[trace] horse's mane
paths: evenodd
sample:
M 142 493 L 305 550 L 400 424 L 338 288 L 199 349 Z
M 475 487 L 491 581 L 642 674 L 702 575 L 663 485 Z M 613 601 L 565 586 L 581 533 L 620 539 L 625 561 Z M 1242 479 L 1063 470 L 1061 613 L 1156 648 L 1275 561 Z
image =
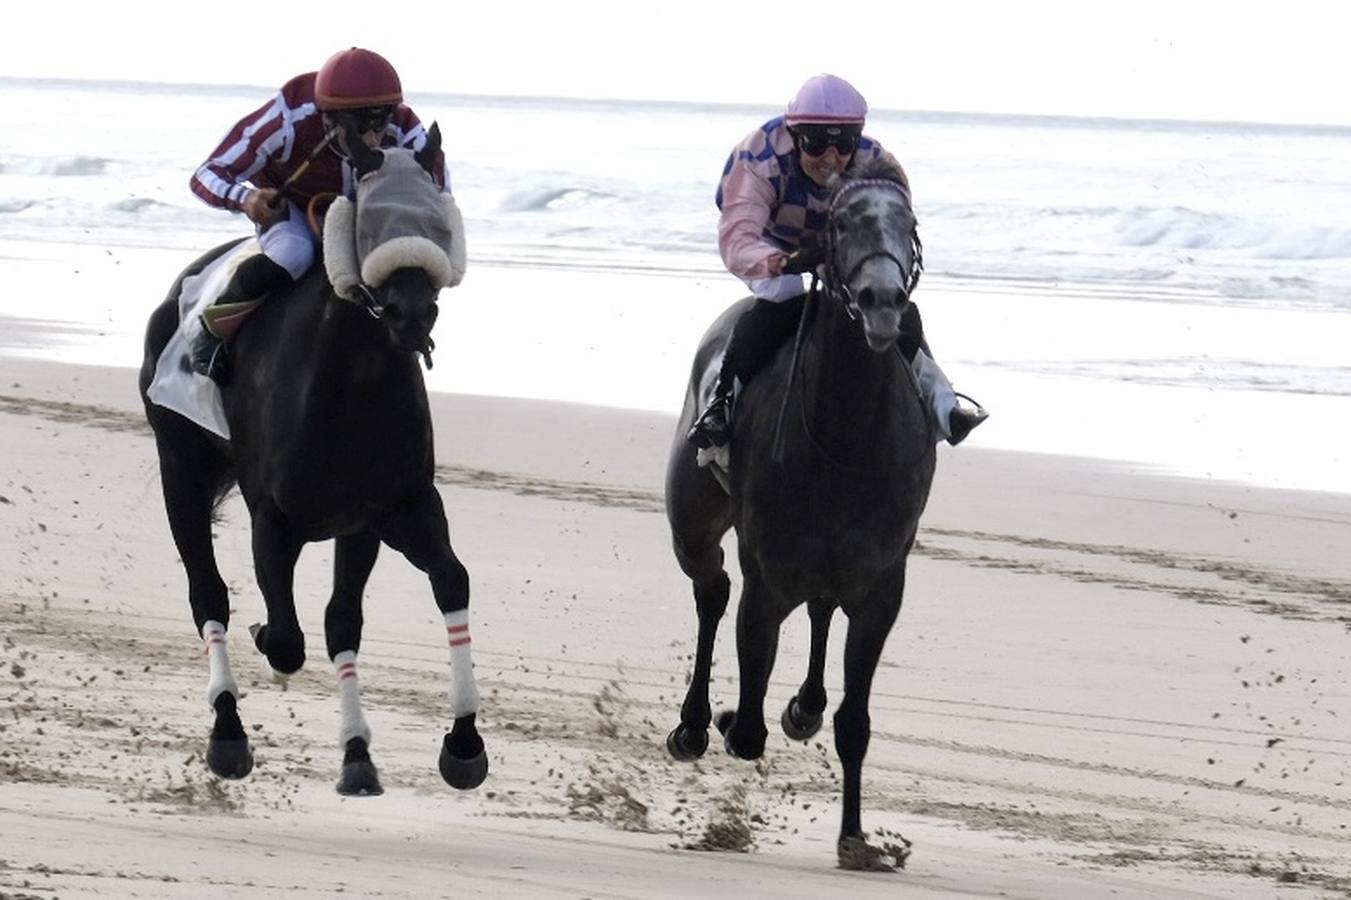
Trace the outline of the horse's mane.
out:
M 866 180 L 879 180 L 892 182 L 901 187 L 906 195 L 909 196 L 909 188 L 900 170 L 889 160 L 881 156 L 848 168 L 845 172 L 839 175 L 832 192 L 832 202 L 839 193 L 851 183 Z

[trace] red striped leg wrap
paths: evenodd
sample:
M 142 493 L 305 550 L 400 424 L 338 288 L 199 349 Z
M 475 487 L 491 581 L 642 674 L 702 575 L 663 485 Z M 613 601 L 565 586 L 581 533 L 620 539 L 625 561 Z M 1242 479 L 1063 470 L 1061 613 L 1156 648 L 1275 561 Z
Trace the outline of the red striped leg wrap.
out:
M 341 711 L 341 721 L 339 733 L 339 747 L 344 748 L 349 740 L 356 737 L 362 738 L 369 747 L 371 739 L 371 730 L 364 716 L 361 706 L 356 652 L 344 650 L 333 658 L 337 682 Z
M 239 698 L 239 690 L 230 670 L 226 627 L 218 621 L 209 620 L 203 625 L 201 634 L 209 669 L 209 680 L 207 694 L 208 705 L 212 707 L 222 693 L 228 692 Z
M 451 671 L 450 698 L 451 711 L 455 719 L 478 711 L 480 699 L 473 676 L 468 619 L 468 609 L 444 614 L 447 631 Z

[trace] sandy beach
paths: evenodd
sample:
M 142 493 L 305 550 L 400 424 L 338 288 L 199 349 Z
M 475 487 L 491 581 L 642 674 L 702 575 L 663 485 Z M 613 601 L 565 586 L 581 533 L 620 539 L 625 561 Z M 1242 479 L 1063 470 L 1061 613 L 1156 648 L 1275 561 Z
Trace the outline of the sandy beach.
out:
M 1271 897 L 1351 895 L 1351 682 L 1351 577 L 1345 564 L 1351 497 L 1183 478 L 1122 464 L 973 447 L 945 448 L 911 568 L 905 606 L 885 652 L 872 699 L 873 740 L 864 771 L 864 828 L 915 842 L 905 872 L 862 875 L 834 869 L 839 779 L 829 725 L 805 747 L 776 731 L 759 765 L 731 759 L 716 745 L 694 766 L 670 761 L 662 742 L 675 721 L 694 647 L 694 602 L 670 552 L 660 490 L 673 416 L 552 402 L 434 394 L 439 479 L 457 551 L 471 572 L 476 659 L 492 773 L 481 789 L 457 794 L 438 778 L 435 753 L 447 722 L 445 640 L 423 576 L 386 551 L 368 588 L 362 683 L 386 795 L 349 800 L 336 795 L 338 704 L 321 637 L 331 558 L 326 544 L 302 555 L 296 590 L 312 656 L 285 692 L 266 682 L 243 625 L 261 618 L 242 501 L 232 497 L 217 530 L 217 551 L 235 603 L 231 648 L 258 763 L 246 781 L 221 783 L 204 768 L 206 668 L 162 508 L 154 448 L 129 370 L 0 358 L 0 835 L 0 897 L 593 896 Z M 766 710 L 780 710 L 806 669 L 806 615 L 787 622 Z M 721 629 L 713 681 L 715 706 L 735 700 L 732 617 Z M 840 627 L 835 632 L 826 684 L 840 698 Z

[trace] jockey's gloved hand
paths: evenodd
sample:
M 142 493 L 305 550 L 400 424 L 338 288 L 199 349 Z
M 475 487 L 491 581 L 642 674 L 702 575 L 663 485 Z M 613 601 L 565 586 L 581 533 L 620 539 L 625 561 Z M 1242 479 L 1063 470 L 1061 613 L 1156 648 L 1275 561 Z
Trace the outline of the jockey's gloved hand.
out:
M 802 274 L 811 272 L 826 261 L 826 255 L 823 243 L 818 235 L 814 235 L 804 241 L 800 247 L 789 255 L 782 270 L 783 274 Z

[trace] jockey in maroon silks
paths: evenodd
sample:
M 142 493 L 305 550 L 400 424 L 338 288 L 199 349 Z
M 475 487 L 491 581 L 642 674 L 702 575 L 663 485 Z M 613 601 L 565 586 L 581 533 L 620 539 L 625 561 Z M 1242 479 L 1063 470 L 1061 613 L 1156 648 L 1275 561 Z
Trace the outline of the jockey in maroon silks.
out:
M 216 305 L 243 304 L 243 313 L 270 292 L 297 281 L 313 264 L 320 239 L 308 226 L 307 207 L 314 198 L 322 194 L 350 195 L 355 185 L 346 145 L 349 127 L 370 147 L 404 146 L 418 151 L 428 138 L 416 114 L 404 104 L 401 83 L 395 68 L 379 54 L 356 47 L 333 54 L 318 71 L 299 75 L 287 82 L 272 99 L 240 120 L 190 179 L 191 190 L 210 206 L 245 214 L 255 225 L 262 252 L 241 263 Z M 193 348 L 193 369 L 222 383 L 228 378 L 224 339 L 229 333 L 213 333 L 211 317 L 204 317 L 204 326 Z M 444 155 L 437 154 L 435 182 L 444 190 L 450 189 Z
M 713 398 L 688 433 L 688 440 L 700 449 L 724 445 L 730 438 L 735 383 L 745 385 L 774 355 L 795 329 L 806 297 L 803 276 L 825 261 L 820 239 L 827 226 L 835 177 L 880 159 L 891 165 L 909 196 L 909 182 L 899 162 L 874 139 L 862 133 L 868 108 L 863 96 L 845 80 L 827 73 L 806 80 L 783 114 L 752 131 L 730 153 L 715 198 L 720 211 L 719 248 L 726 267 L 753 291 L 755 304 L 737 319 L 723 358 Z M 937 437 L 956 445 L 988 416 L 983 409 L 962 407 L 951 385 L 922 342 L 911 365 L 931 415 Z

